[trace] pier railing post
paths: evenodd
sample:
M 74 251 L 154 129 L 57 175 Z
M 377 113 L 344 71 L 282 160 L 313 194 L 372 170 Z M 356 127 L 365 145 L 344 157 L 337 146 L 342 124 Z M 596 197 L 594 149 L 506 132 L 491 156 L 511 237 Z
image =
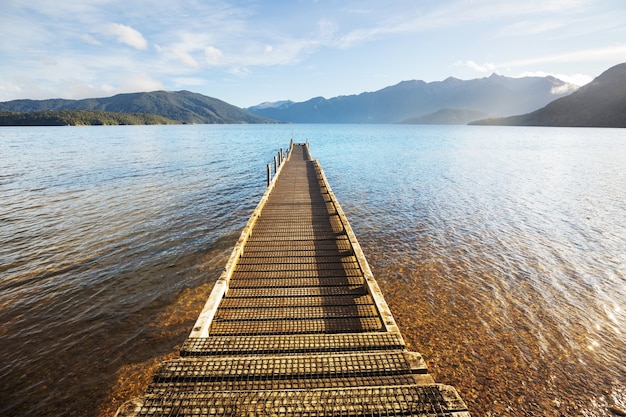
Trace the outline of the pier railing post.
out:
M 274 174 L 278 173 L 277 172 L 277 158 L 275 155 L 273 158 L 274 170 Z
M 269 186 L 271 182 L 271 169 L 270 164 L 267 164 L 267 186 Z

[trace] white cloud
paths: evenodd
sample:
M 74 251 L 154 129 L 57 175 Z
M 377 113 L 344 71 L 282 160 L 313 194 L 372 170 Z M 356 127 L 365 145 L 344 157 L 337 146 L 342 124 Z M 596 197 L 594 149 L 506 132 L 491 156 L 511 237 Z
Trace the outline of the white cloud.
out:
M 122 80 L 116 89 L 119 92 L 141 92 L 148 91 L 165 90 L 164 85 L 159 81 L 152 78 L 146 74 L 135 74 L 123 77 Z
M 41 61 L 44 66 L 57 66 L 59 62 L 58 61 L 55 57 L 49 56 L 45 56 L 47 57 L 43 57 Z
M 349 14 L 358 15 L 371 15 L 373 12 L 374 11 L 370 9 L 358 8 L 352 8 L 347 10 Z
M 202 68 L 206 60 L 206 46 L 212 42 L 212 38 L 209 34 L 200 32 L 191 32 L 187 30 L 177 30 L 168 32 L 167 43 L 163 45 L 159 44 L 155 44 L 155 50 L 163 57 L 167 60 L 171 60 L 175 62 L 166 68 L 161 65 L 159 69 L 162 73 L 164 69 L 181 76 L 180 72 L 186 73 L 191 69 L 197 70 Z M 181 68 L 179 64 L 181 62 L 188 68 Z
M 480 23 L 492 25 L 495 31 L 503 22 L 512 21 L 519 22 L 501 28 L 499 36 L 517 36 L 542 33 L 573 25 L 580 20 L 580 16 L 593 10 L 593 1 L 587 0 L 527 0 L 523 2 L 515 1 L 491 0 L 470 1 L 464 0 L 451 0 L 434 2 L 415 2 L 409 7 L 405 4 L 399 9 L 393 10 L 393 7 L 385 3 L 384 8 L 371 11 L 381 18 L 371 24 L 352 29 L 340 36 L 337 41 L 340 48 L 348 48 L 363 42 L 389 35 L 423 33 L 451 28 L 454 30 L 467 24 L 475 25 Z
M 480 73 L 492 73 L 496 71 L 496 65 L 492 63 L 479 64 L 471 60 L 467 61 L 458 61 L 453 65 L 458 66 L 465 66 L 470 68 Z
M 0 100 L 2 100 L 2 97 L 10 96 L 18 94 L 20 94 L 22 90 L 19 86 L 11 83 L 5 82 L 0 82 Z
M 335 37 L 338 30 L 337 24 L 328 19 L 322 19 L 317 22 L 317 33 L 314 37 L 319 43 L 326 44 L 331 43 Z
M 515 77 L 542 77 L 551 76 L 576 86 L 582 86 L 592 81 L 593 77 L 589 75 L 577 73 L 578 74 L 571 74 L 555 73 L 540 71 L 534 71 L 530 72 L 523 72 Z M 576 89 L 571 86 L 565 85 L 566 86 L 559 87 L 552 90 L 552 93 L 555 94 L 572 91 Z
M 138 92 L 162 90 L 165 88 L 161 82 L 153 79 L 147 74 L 138 73 L 130 74 L 120 74 L 113 80 L 109 80 L 109 83 L 94 84 L 77 79 L 68 79 L 64 80 L 55 88 L 62 89 L 64 98 L 88 98 L 109 96 L 122 93 Z
M 132 92 L 161 90 L 165 89 L 164 85 L 147 73 L 128 71 L 115 71 L 109 74 L 105 73 L 90 73 L 84 69 L 76 72 L 72 72 L 68 62 L 59 62 L 58 71 L 51 71 L 43 69 L 33 77 L 22 77 L 16 76 L 12 82 L 0 82 L 0 101 L 5 101 L 22 98 L 37 99 L 64 98 L 75 99 L 110 96 L 114 94 Z M 56 77 L 47 77 L 45 73 L 54 73 Z M 81 65 L 75 60 L 73 68 Z
M 173 50 L 172 52 L 185 64 L 193 68 L 200 68 L 201 64 L 186 51 L 182 50 Z
M 348 33 L 339 37 L 335 42 L 335 46 L 339 48 L 346 49 L 370 39 L 374 38 L 376 35 L 386 32 L 380 28 L 373 28 L 371 29 L 359 29 L 351 31 Z
M 249 75 L 250 74 L 250 70 L 248 68 L 244 67 L 235 67 L 233 68 L 232 68 L 228 71 L 229 73 L 240 77 L 244 77 Z
M 116 93 L 116 89 L 108 84 L 95 85 L 79 79 L 69 78 L 71 79 L 62 80 L 59 85 L 62 89 L 63 93 L 63 98 L 86 98 L 106 96 L 111 95 Z
M 155 45 L 155 50 L 160 53 L 170 57 L 174 57 L 178 60 L 182 62 L 189 67 L 196 69 L 200 68 L 201 64 L 194 58 L 193 58 L 189 52 L 180 46 L 176 46 L 162 47 L 158 45 Z
M 565 94 L 570 93 L 575 91 L 579 88 L 573 84 L 568 83 L 563 85 L 559 86 L 552 87 L 551 91 L 550 92 L 555 95 L 561 94 Z
M 210 64 L 216 64 L 220 61 L 223 56 L 223 52 L 219 49 L 215 47 L 211 46 L 207 46 L 209 47 L 204 48 L 205 57 Z
M 559 30 L 565 26 L 565 22 L 558 20 L 551 21 L 547 20 L 543 22 L 539 21 L 536 19 L 530 19 L 530 20 L 519 22 L 503 27 L 499 32 L 499 36 L 508 37 L 513 37 L 535 35 L 541 34 L 547 32 Z
M 176 87 L 185 86 L 202 86 L 207 84 L 207 80 L 202 78 L 186 77 L 177 77 L 172 80 L 174 84 Z
M 502 63 L 501 66 L 512 67 L 517 67 L 548 63 L 567 63 L 578 62 L 605 61 L 617 63 L 626 61 L 626 45 L 614 45 L 612 46 L 588 49 L 543 56 L 529 58 Z
M 115 37 L 119 43 L 123 43 L 140 50 L 144 50 L 147 48 L 148 44 L 146 40 L 140 32 L 128 26 L 117 23 L 112 23 L 104 26 L 103 31 L 104 34 Z
M 229 59 L 224 63 L 238 67 L 265 67 L 279 65 L 291 65 L 299 63 L 307 56 L 317 49 L 321 45 L 317 39 L 308 39 L 287 38 L 283 39 L 275 39 L 276 43 L 270 46 L 252 42 L 243 49 L 229 55 Z
M 102 43 L 89 34 L 85 34 L 80 38 L 83 40 L 88 43 L 92 45 L 98 46 L 102 45 L 100 44 Z
M 586 74 L 554 74 L 555 77 L 567 82 L 578 86 L 582 86 L 587 84 L 595 78 L 593 76 Z

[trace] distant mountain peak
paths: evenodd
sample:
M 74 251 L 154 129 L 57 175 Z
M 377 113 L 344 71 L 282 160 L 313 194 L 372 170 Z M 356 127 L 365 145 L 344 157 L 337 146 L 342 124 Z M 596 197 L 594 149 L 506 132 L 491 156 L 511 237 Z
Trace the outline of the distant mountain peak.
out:
M 427 84 L 425 81 L 421 80 L 404 80 L 393 86 L 391 87 L 413 87 L 422 86 Z
M 608 69 L 590 83 L 578 89 L 574 92 L 553 101 L 541 108 L 532 112 L 510 117 L 482 120 L 471 124 L 534 126 L 602 127 L 617 127 L 626 128 L 626 63 L 622 63 Z M 572 85 L 556 79 L 553 89 L 561 90 Z
M 280 100 L 282 101 L 270 102 L 264 102 L 254 106 L 252 106 L 249 108 L 256 109 L 280 108 L 284 108 L 288 107 L 294 103 L 292 100 Z

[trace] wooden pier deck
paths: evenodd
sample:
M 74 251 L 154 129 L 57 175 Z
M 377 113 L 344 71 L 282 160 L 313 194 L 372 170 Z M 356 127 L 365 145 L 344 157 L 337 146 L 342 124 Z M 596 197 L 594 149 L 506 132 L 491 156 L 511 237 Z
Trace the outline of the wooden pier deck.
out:
M 434 383 L 420 354 L 408 350 L 349 224 L 328 183 L 319 163 L 311 159 L 308 144 L 292 144 L 257 208 L 246 225 L 222 275 L 215 286 L 189 337 L 183 345 L 180 358 L 162 363 L 144 396 L 125 404 L 118 412 L 119 416 L 445 416 L 469 417 L 466 406 L 453 387 Z

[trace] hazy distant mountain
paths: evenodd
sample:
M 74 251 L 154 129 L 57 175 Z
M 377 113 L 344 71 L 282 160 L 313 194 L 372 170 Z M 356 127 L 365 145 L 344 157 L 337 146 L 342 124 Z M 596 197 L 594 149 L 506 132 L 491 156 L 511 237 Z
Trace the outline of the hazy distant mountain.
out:
M 286 108 L 290 106 L 295 103 L 291 100 L 283 100 L 285 101 L 271 102 L 265 102 L 255 106 L 254 106 L 250 108 L 261 109 L 273 108 L 276 109 L 282 109 Z
M 92 110 L 123 113 L 142 113 L 158 115 L 172 120 L 181 121 L 185 123 L 205 123 L 209 124 L 232 123 L 273 123 L 273 122 L 248 112 L 217 99 L 186 91 L 173 92 L 155 91 L 156 92 L 121 94 L 106 98 L 98 98 L 79 100 L 52 99 L 48 100 L 17 100 L 0 103 L 0 110 L 12 112 L 31 112 L 51 110 Z
M 485 118 L 489 115 L 479 111 L 463 109 L 442 109 L 435 112 L 420 116 L 413 117 L 405 120 L 399 123 L 406 124 L 429 124 L 452 125 L 464 125 L 476 120 Z
M 450 77 L 443 81 L 427 83 L 423 81 L 407 81 L 373 92 L 367 92 L 356 95 L 342 96 L 329 99 L 317 97 L 307 101 L 278 106 L 260 105 L 245 109 L 262 117 L 287 122 L 318 123 L 395 123 L 448 108 L 473 110 L 496 116 L 504 116 L 526 112 L 539 108 L 573 90 L 577 87 L 552 77 L 537 77 L 509 78 L 494 74 L 490 77 L 465 81 Z
M 602 127 L 626 127 L 626 63 L 622 63 L 607 70 L 591 82 L 570 95 L 554 101 L 542 108 L 531 113 L 505 118 L 482 120 L 471 124 L 542 126 Z

